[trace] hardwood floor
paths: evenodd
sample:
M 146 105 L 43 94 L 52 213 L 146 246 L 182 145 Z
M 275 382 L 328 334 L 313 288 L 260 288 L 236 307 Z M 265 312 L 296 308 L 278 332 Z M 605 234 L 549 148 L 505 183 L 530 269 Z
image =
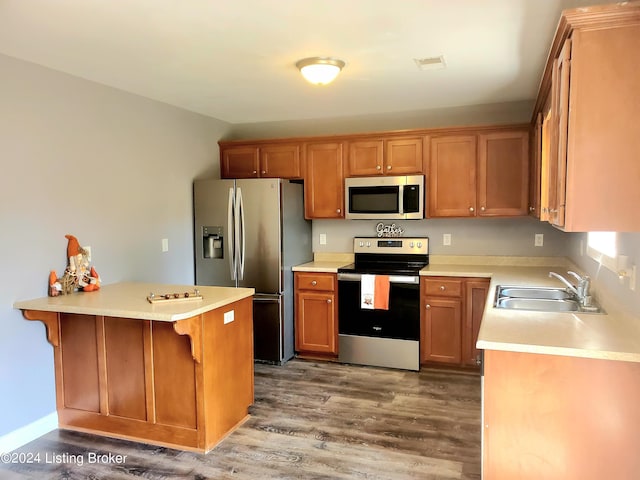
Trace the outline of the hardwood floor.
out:
M 0 463 L 0 479 L 7 479 L 235 479 L 247 480 L 268 479 L 371 479 L 382 480 L 405 479 L 480 479 L 480 378 L 477 374 L 425 368 L 418 372 L 413 372 L 298 360 L 294 360 L 281 367 L 257 364 L 255 370 L 255 404 L 251 408 L 251 418 L 214 449 L 206 455 L 68 431 L 56 430 L 13 452 L 40 456 L 38 462 L 13 464 Z M 92 462 L 96 455 L 112 455 L 101 459 L 103 463 Z

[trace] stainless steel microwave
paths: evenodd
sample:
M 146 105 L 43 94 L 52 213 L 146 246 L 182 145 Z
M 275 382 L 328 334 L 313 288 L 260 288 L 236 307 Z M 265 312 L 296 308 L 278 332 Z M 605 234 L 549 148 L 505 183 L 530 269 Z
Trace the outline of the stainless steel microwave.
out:
M 345 179 L 345 218 L 350 219 L 424 219 L 424 175 L 418 175 L 407 176 L 354 177 Z

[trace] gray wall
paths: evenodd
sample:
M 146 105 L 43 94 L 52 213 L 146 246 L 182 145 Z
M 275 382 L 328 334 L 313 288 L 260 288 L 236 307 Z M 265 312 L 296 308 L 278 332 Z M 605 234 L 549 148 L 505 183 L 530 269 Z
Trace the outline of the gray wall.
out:
M 94 265 L 105 283 L 129 280 L 193 283 L 192 238 L 192 181 L 197 176 L 218 176 L 219 166 L 217 141 L 229 131 L 229 124 L 0 55 L 0 153 L 3 171 L 0 177 L 0 264 L 2 268 L 0 279 L 0 383 L 3 393 L 0 397 L 0 436 L 56 411 L 52 347 L 46 342 L 44 325 L 26 320 L 11 306 L 15 300 L 46 296 L 49 270 L 62 272 L 66 264 L 66 233 L 75 235 L 81 243 L 92 247 Z M 169 238 L 169 252 L 161 253 L 161 238 Z
M 284 138 L 288 137 L 360 133 L 421 128 L 435 128 L 453 126 L 461 126 L 530 123 L 534 101 L 520 101 L 516 102 L 423 110 L 369 115 L 316 119 L 306 119 L 291 121 L 280 121 L 253 123 L 234 125 L 225 140 L 273 138 Z
M 623 310 L 640 319 L 640 280 L 636 279 L 635 291 L 630 289 L 630 278 L 625 278 L 621 281 L 616 273 L 599 265 L 596 261 L 584 253 L 587 242 L 587 234 L 578 233 L 572 234 L 568 255 L 570 259 L 591 276 L 596 296 L 602 297 L 602 293 L 606 293 L 610 299 L 610 305 L 604 304 L 605 308 L 613 308 Z M 631 233 L 617 233 L 617 249 L 619 254 L 629 256 L 629 265 L 636 265 L 638 272 L 637 276 L 640 276 L 640 233 L 635 232 Z
M 545 223 L 529 218 L 508 219 L 504 218 L 473 218 L 471 219 L 432 219 L 416 221 L 384 221 L 385 224 L 395 223 L 405 230 L 405 236 L 426 236 L 430 238 L 430 253 L 436 255 L 486 255 L 509 256 L 564 256 L 568 254 L 569 236 Z M 353 250 L 352 237 L 357 236 L 376 236 L 375 227 L 378 221 L 360 220 L 313 220 L 313 248 L 315 252 L 349 252 Z M 544 233 L 544 246 L 534 247 L 534 234 Z M 443 246 L 441 236 L 446 233 L 451 234 L 451 246 Z M 319 245 L 319 236 L 322 232 L 327 235 L 327 245 Z

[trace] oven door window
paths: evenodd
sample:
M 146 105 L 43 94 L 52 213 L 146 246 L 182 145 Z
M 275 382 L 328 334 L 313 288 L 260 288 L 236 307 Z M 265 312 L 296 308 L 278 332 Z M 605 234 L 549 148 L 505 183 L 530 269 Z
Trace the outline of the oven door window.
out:
M 376 186 L 374 187 L 349 187 L 349 211 L 352 213 L 398 213 L 400 206 L 400 186 Z
M 361 283 L 357 281 L 338 281 L 339 330 L 339 334 L 377 337 L 410 340 L 419 340 L 420 330 L 419 284 L 395 283 L 390 283 L 389 302 L 389 310 L 376 310 L 362 309 L 360 303 L 360 289 Z

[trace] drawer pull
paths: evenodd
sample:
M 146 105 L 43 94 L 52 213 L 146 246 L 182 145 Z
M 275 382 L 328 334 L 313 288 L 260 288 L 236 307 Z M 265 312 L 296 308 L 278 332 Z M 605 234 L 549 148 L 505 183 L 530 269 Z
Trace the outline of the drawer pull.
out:
M 327 299 L 326 302 L 327 304 L 331 304 L 332 302 L 332 300 L 331 299 Z
M 426 309 L 430 309 L 431 307 L 430 303 L 429 305 L 428 303 L 426 306 Z
M 441 285 L 440 288 L 441 291 L 444 291 L 445 290 L 445 286 L 443 285 Z
M 312 286 L 316 286 L 317 285 L 317 281 L 315 280 L 314 279 L 311 283 Z

